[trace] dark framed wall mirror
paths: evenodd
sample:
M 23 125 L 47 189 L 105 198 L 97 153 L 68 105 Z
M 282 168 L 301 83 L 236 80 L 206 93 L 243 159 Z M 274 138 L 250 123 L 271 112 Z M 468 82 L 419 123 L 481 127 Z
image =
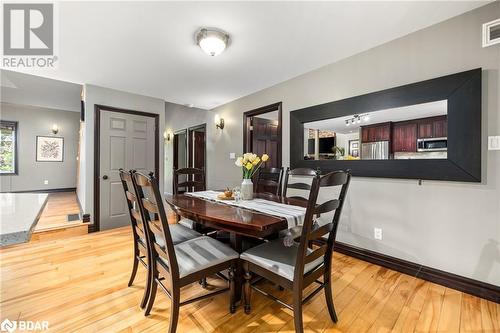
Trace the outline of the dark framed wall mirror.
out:
M 472 70 L 332 102 L 296 110 L 290 113 L 290 148 L 290 164 L 292 168 L 303 167 L 318 168 L 323 172 L 349 168 L 355 176 L 477 182 L 481 182 L 481 83 L 482 69 Z

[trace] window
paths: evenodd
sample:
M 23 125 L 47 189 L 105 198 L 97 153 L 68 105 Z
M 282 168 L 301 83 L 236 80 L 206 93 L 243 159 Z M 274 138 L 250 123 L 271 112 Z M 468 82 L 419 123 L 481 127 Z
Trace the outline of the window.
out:
M 0 121 L 0 175 L 17 174 L 17 122 L 7 121 Z

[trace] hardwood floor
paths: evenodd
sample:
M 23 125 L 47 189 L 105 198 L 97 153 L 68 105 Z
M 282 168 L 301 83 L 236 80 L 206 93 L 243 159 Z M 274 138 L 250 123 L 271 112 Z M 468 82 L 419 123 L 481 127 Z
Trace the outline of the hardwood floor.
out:
M 88 233 L 88 225 L 79 220 L 68 222 L 66 217 L 70 214 L 79 214 L 80 210 L 75 192 L 62 192 L 60 193 L 50 193 L 47 202 L 31 237 L 30 242 L 34 242 L 41 241 L 67 238 L 79 235 L 83 235 Z
M 38 222 L 34 230 L 41 230 L 67 226 L 68 223 L 76 223 L 81 222 L 80 220 L 73 222 L 67 222 L 67 215 L 72 214 L 79 214 L 80 212 L 75 192 L 60 192 L 56 193 L 50 193 L 46 204 Z
M 146 271 L 141 266 L 134 286 L 127 287 L 132 261 L 131 231 L 126 227 L 118 229 L 65 239 L 26 244 L 10 248 L 0 249 L 1 271 L 1 319 L 22 320 L 49 320 L 49 331 L 56 332 L 161 332 L 168 330 L 169 300 L 160 291 L 151 315 L 146 318 L 138 305 L 142 295 Z M 335 252 L 334 259 L 334 300 L 340 320 L 336 326 L 330 321 L 324 297 L 321 293 L 304 306 L 304 323 L 308 332 L 500 332 L 500 305 L 353 258 Z M 181 307 L 178 332 L 294 332 L 291 312 L 257 293 L 253 294 L 251 315 L 245 315 L 241 305 L 232 316 L 228 311 L 228 295 L 224 294 L 196 303 Z M 200 286 L 196 284 L 183 289 L 182 299 L 204 292 Z M 273 286 L 264 284 L 264 288 L 291 302 L 290 294 Z M 210 285 L 220 284 L 219 280 L 209 279 Z

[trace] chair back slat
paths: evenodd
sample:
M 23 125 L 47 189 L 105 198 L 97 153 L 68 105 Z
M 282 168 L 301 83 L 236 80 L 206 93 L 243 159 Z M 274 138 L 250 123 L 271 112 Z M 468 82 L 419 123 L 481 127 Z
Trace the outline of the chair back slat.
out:
M 344 185 L 348 180 L 349 176 L 350 175 L 345 172 L 340 171 L 334 171 L 336 172 L 331 172 L 321 177 L 320 182 L 320 187 L 326 187 Z
M 137 233 L 140 239 L 145 241 L 146 240 L 146 236 L 144 232 L 141 228 L 137 227 L 136 226 L 135 230 Z
M 296 176 L 302 178 L 313 179 L 318 173 L 317 171 L 312 169 L 306 168 L 299 168 L 293 169 L 287 168 L 285 174 L 284 179 L 283 192 L 282 196 L 289 198 L 301 198 L 307 200 L 309 195 L 305 196 L 293 195 L 295 196 L 288 196 L 288 189 L 295 189 L 310 192 L 311 188 L 311 184 L 306 183 L 302 181 L 298 181 L 290 184 L 290 176 Z
M 311 241 L 313 241 L 319 239 L 323 236 L 331 232 L 333 228 L 333 227 L 332 223 L 328 223 L 311 232 L 308 236 L 308 240 Z
M 120 177 L 122 181 L 124 181 L 129 184 L 132 184 L 131 173 L 126 171 L 123 169 L 119 169 Z
M 164 249 L 164 248 L 159 245 L 158 243 L 155 243 L 153 244 L 156 251 L 159 256 L 165 259 L 166 258 L 168 257 L 167 253 Z
M 151 185 L 147 178 L 141 177 L 135 177 L 135 180 L 138 186 L 147 188 L 151 187 Z
M 321 257 L 326 253 L 327 249 L 327 245 L 325 244 L 314 250 L 309 254 L 305 256 L 304 263 L 304 264 L 308 264 Z
M 292 199 L 300 200 L 306 203 L 308 202 L 308 199 L 303 197 L 304 196 L 288 196 L 285 198 Z
M 311 185 L 304 183 L 291 183 L 293 184 L 288 184 L 287 188 L 290 189 L 311 190 Z
M 274 181 L 275 180 L 263 179 L 259 179 L 258 184 L 258 186 L 265 186 L 272 187 L 276 187 L 278 186 L 278 182 Z
M 179 279 L 179 270 L 165 210 L 162 197 L 159 190 L 158 181 L 153 174 L 146 175 L 139 173 L 134 173 L 132 177 L 133 183 L 135 188 L 141 215 L 147 236 L 148 248 L 151 253 L 153 263 L 160 259 L 169 264 L 169 274 L 165 275 L 165 279 L 170 283 Z
M 202 186 L 203 186 L 204 183 L 197 181 L 186 181 L 178 183 L 178 187 L 194 187 L 198 188 Z
M 134 196 L 136 195 L 130 192 L 131 191 L 126 190 L 126 198 L 133 203 L 135 203 L 137 200 L 136 196 Z
M 289 169 L 288 173 L 289 175 L 302 176 L 316 176 L 318 173 L 318 171 L 313 169 L 307 168 L 297 168 L 293 169 Z
M 322 176 L 318 174 L 314 175 L 311 183 L 311 187 L 302 229 L 295 267 L 294 279 L 298 281 L 304 278 L 304 268 L 306 264 L 310 263 L 319 258 L 323 257 L 323 265 L 325 270 L 331 270 L 331 259 L 335 237 L 342 208 L 344 203 L 351 177 L 350 170 L 345 171 L 335 171 Z M 318 205 L 317 202 L 320 188 L 331 187 L 337 186 L 341 186 L 340 194 L 338 198 L 332 199 Z M 314 230 L 313 225 L 316 216 L 323 213 L 331 212 L 335 211 L 332 221 L 321 226 Z M 326 234 L 330 234 L 327 242 L 311 252 L 309 248 L 310 241 L 318 239 Z M 307 280 L 319 273 L 315 271 L 307 275 Z
M 142 224 L 142 218 L 140 214 L 137 210 L 133 209 L 130 209 L 130 213 L 136 221 L 137 222 L 141 222 Z
M 151 225 L 150 223 L 151 229 L 151 230 L 155 235 L 155 237 L 163 237 L 163 230 L 157 225 L 153 223 Z
M 185 192 L 202 191 L 206 190 L 205 174 L 205 170 L 196 168 L 183 168 L 174 170 L 173 189 L 173 194 L 179 194 L 181 188 L 185 189 Z M 186 176 L 186 180 L 180 181 L 180 176 Z
M 304 275 L 303 285 L 307 286 L 308 285 L 309 285 L 323 276 L 324 276 L 325 272 L 327 268 L 326 268 L 324 264 L 323 266 L 319 267 L 316 269 Z
M 158 207 L 156 204 L 152 202 L 148 199 L 147 198 L 143 198 L 142 200 L 142 204 L 143 204 L 145 209 L 151 214 L 157 214 L 159 211 Z
M 321 214 L 330 212 L 338 208 L 340 204 L 339 200 L 337 199 L 334 199 L 327 201 L 315 207 L 315 214 Z
M 131 174 L 132 171 L 126 171 L 123 169 L 119 169 L 119 174 L 122 185 L 124 192 L 130 217 L 134 241 L 137 242 L 140 235 L 138 235 L 136 229 L 138 225 L 142 225 L 142 220 L 140 217 L 140 213 L 138 212 L 137 199 L 134 193 L 134 188 L 132 179 Z
M 283 168 L 264 168 L 259 170 L 256 176 L 255 189 L 255 193 L 269 193 L 275 195 L 281 195 L 282 189 Z

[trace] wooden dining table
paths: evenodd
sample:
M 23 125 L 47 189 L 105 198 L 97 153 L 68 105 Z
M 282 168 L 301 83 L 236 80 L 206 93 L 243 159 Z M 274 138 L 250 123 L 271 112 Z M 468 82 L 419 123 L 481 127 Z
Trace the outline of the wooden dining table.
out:
M 183 194 L 176 195 L 166 195 L 165 199 L 169 204 L 174 207 L 181 216 L 191 219 L 197 223 L 214 229 L 228 232 L 230 237 L 230 246 L 239 253 L 243 252 L 242 241 L 244 237 L 249 237 L 261 239 L 277 235 L 279 231 L 289 228 L 286 218 L 266 214 L 240 207 L 187 195 Z M 253 197 L 291 205 L 307 207 L 307 201 L 295 198 L 287 198 L 269 194 L 255 194 Z M 241 287 L 243 280 L 242 268 L 238 266 L 235 279 L 236 287 L 236 299 L 238 302 L 241 298 Z

